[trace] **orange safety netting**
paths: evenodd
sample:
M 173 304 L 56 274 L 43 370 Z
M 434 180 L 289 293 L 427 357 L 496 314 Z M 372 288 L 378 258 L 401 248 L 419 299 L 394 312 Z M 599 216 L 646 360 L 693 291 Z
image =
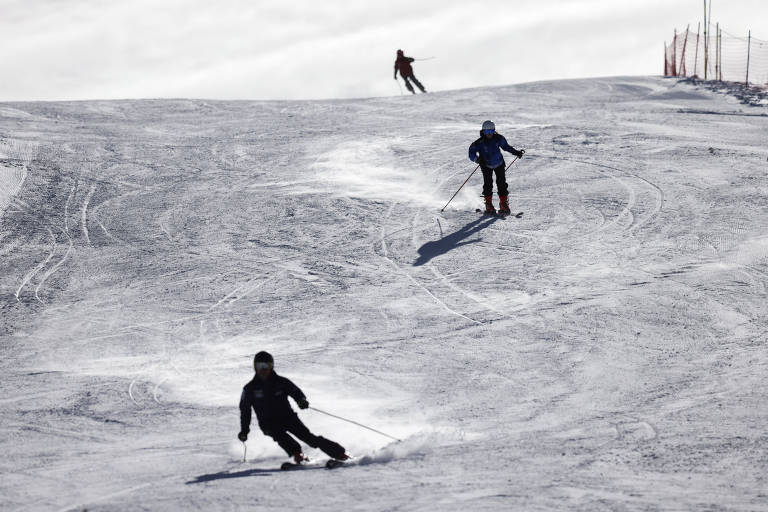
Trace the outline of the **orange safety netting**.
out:
M 665 44 L 665 61 L 664 72 L 665 76 L 693 77 L 703 79 L 745 83 L 749 85 L 768 86 L 768 41 L 758 39 L 750 36 L 738 37 L 721 30 L 707 36 L 706 51 L 705 49 L 705 35 L 687 30 L 680 33 L 676 32 L 671 44 Z

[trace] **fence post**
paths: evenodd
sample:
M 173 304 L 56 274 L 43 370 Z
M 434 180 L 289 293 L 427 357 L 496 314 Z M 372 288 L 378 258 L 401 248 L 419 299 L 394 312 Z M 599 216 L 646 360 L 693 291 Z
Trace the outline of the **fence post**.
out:
M 707 18 L 707 0 L 703 0 L 704 4 L 704 80 L 706 81 L 708 77 L 708 52 L 709 48 L 708 41 Z
M 722 70 L 723 68 L 723 64 L 722 41 L 722 28 L 720 28 L 719 31 L 718 43 L 719 65 L 719 75 L 718 80 L 721 81 L 723 80 Z
M 676 56 L 677 42 L 677 31 L 675 28 L 674 32 L 672 56 L 672 76 L 677 76 L 677 60 Z
M 750 61 L 751 39 L 751 29 L 748 33 L 748 47 L 747 60 L 746 79 L 745 84 L 748 88 L 749 84 L 749 71 Z
M 686 51 L 689 32 L 690 24 L 686 29 L 686 33 L 682 51 L 681 61 L 679 69 L 680 69 L 680 76 L 687 77 L 687 69 L 685 61 L 685 57 Z
M 697 35 L 696 46 L 694 64 L 694 77 L 698 79 L 697 70 L 698 55 L 699 47 L 699 41 L 701 26 L 701 22 L 699 22 L 697 29 Z
M 719 81 L 721 76 L 720 69 L 720 34 L 719 21 L 716 25 L 716 37 L 715 41 L 716 45 L 715 74 L 715 79 Z

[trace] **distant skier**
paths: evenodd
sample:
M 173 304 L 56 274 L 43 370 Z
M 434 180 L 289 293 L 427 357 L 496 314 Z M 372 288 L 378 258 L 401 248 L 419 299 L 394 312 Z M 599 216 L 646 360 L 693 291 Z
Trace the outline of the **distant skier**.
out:
M 479 138 L 469 146 L 469 159 L 480 164 L 484 179 L 483 190 L 485 201 L 485 214 L 496 214 L 492 199 L 493 181 L 493 176 L 495 172 L 499 203 L 499 211 L 503 214 L 510 214 L 510 209 L 508 203 L 508 187 L 505 177 L 505 169 L 506 165 L 500 149 L 507 151 L 519 158 L 523 156 L 525 150 L 518 150 L 509 145 L 504 137 L 496 132 L 494 123 L 488 120 L 483 123 Z
M 394 66 L 394 78 L 396 81 L 398 70 L 403 79 L 408 90 L 414 94 L 416 94 L 414 89 L 409 80 L 410 80 L 420 89 L 422 93 L 426 93 L 425 87 L 415 78 L 411 64 L 416 59 L 404 56 L 403 50 L 399 49 L 397 52 L 397 57 Z
M 300 409 L 307 409 L 309 404 L 303 392 L 287 378 L 278 375 L 274 370 L 274 359 L 269 353 L 262 351 L 255 355 L 254 362 L 255 376 L 243 389 L 240 401 L 241 423 L 241 430 L 238 435 L 239 441 L 246 442 L 250 430 L 251 408 L 255 411 L 260 429 L 264 434 L 273 438 L 297 464 L 307 460 L 303 453 L 300 444 L 288 434 L 293 434 L 311 447 L 320 449 L 334 459 L 346 461 L 349 457 L 342 446 L 321 436 L 315 436 L 301 421 L 288 402 L 288 396 L 293 398 Z

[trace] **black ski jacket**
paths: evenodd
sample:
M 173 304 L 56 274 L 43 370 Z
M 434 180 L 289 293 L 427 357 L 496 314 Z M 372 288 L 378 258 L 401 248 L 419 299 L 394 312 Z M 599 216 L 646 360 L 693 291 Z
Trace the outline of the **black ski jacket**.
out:
M 266 426 L 281 425 L 296 416 L 288 401 L 289 396 L 298 401 L 306 399 L 304 393 L 292 382 L 288 379 L 278 375 L 273 370 L 270 376 L 265 382 L 256 376 L 244 386 L 240 400 L 241 424 L 241 431 L 246 433 L 250 432 L 251 410 L 255 411 L 260 428 L 264 430 Z

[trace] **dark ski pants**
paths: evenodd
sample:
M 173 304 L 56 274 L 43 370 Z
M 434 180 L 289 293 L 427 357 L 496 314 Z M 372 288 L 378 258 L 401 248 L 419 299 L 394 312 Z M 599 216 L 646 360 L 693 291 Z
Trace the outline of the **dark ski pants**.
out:
M 481 165 L 484 183 L 483 184 L 483 196 L 491 196 L 493 189 L 493 176 L 495 172 L 497 189 L 499 196 L 508 196 L 508 186 L 505 177 L 505 169 L 506 165 L 504 161 L 502 161 L 501 165 L 495 168 L 489 168 L 484 165 Z
M 409 81 L 410 79 L 422 92 L 426 92 L 424 87 L 413 74 L 408 76 L 404 76 L 402 77 L 405 82 L 406 87 L 411 93 L 415 94 L 413 87 Z
M 294 435 L 299 439 L 311 447 L 320 449 L 332 458 L 339 458 L 343 456 L 345 452 L 345 448 L 338 444 L 321 436 L 314 436 L 295 414 L 293 417 L 288 418 L 278 424 L 266 425 L 260 425 L 261 429 L 264 434 L 273 438 L 286 452 L 290 457 L 302 451 L 301 446 L 289 433 Z

